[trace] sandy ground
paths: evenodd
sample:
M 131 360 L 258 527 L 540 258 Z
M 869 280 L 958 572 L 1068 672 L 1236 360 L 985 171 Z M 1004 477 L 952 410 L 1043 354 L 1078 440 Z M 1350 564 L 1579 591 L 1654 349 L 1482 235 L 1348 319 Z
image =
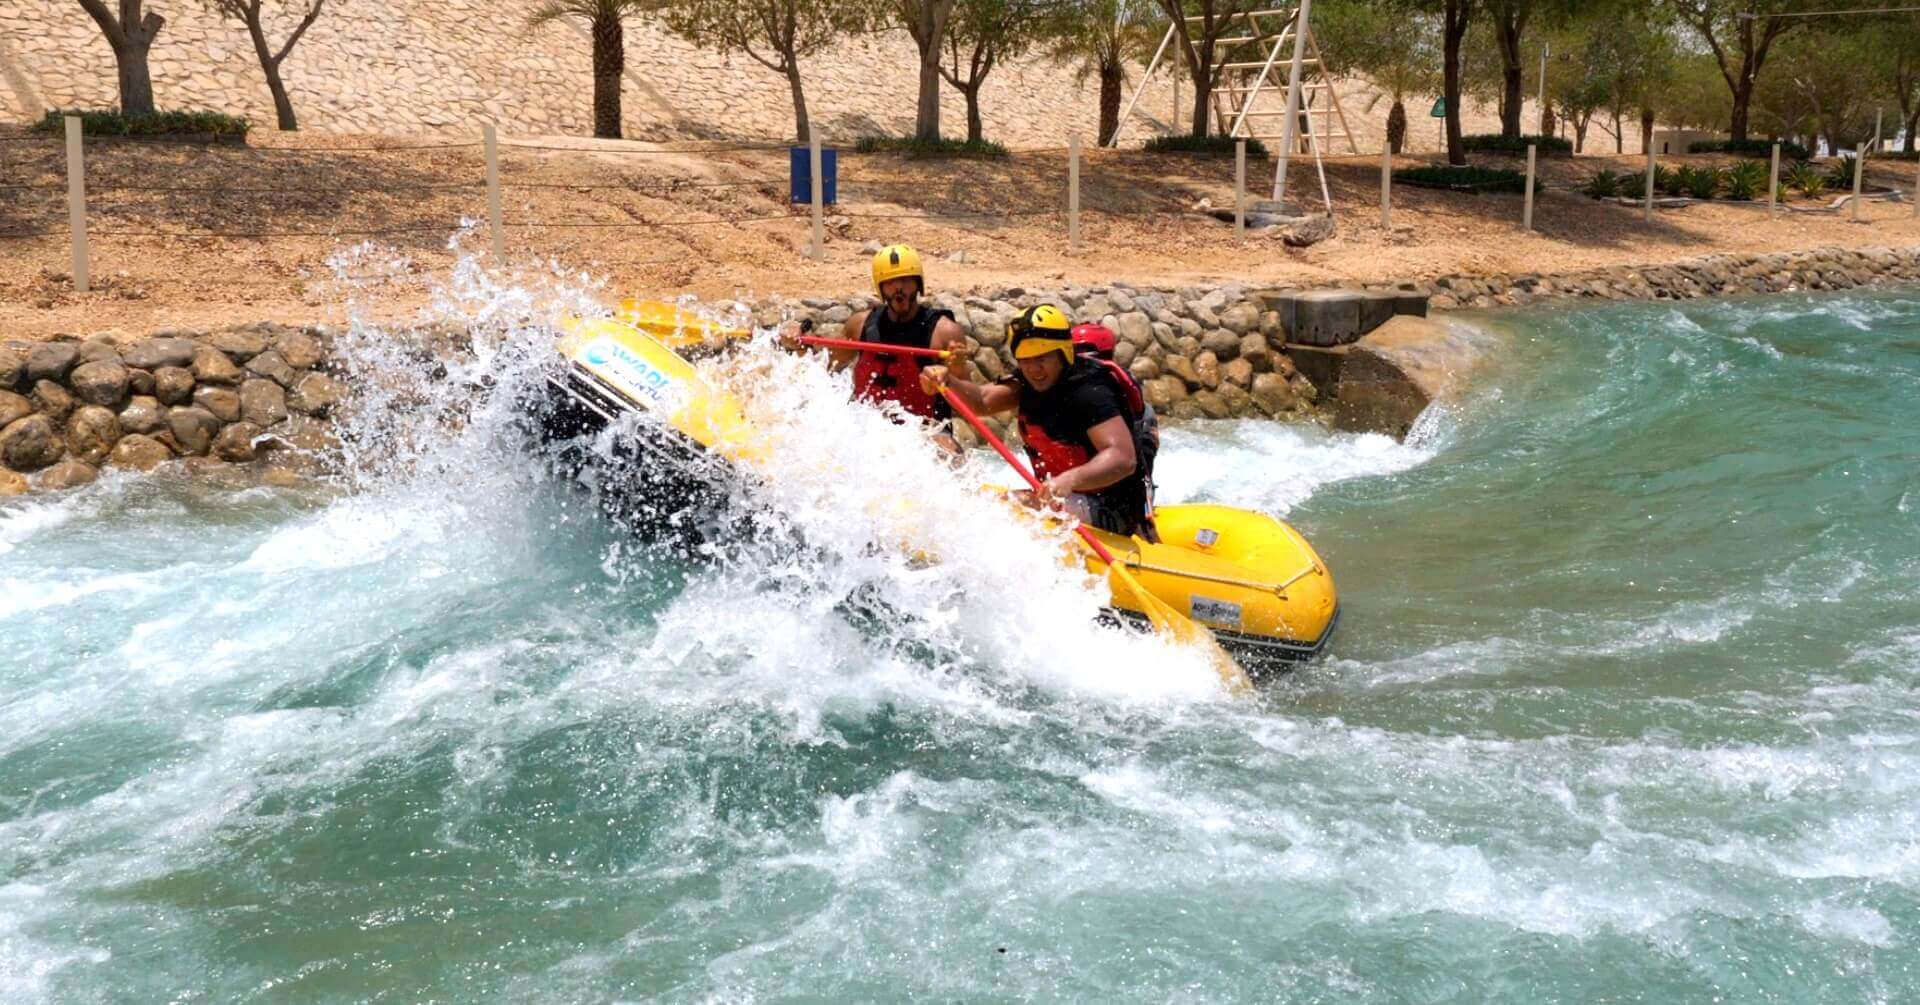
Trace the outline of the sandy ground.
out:
M 1461 194 L 1395 186 L 1391 230 L 1380 225 L 1378 157 L 1337 158 L 1326 165 L 1339 232 L 1313 249 L 1293 250 L 1265 238 L 1237 241 L 1231 225 L 1192 211 L 1199 199 L 1232 205 L 1233 161 L 1092 150 L 1082 166 L 1083 241 L 1077 256 L 1067 250 L 1065 150 L 1022 152 L 1005 161 L 930 161 L 843 152 L 836 219 L 823 262 L 805 257 L 810 228 L 803 208 L 787 205 L 785 149 L 665 149 L 642 144 L 554 138 L 512 142 L 501 154 L 508 255 L 514 267 L 582 269 L 605 278 L 608 294 L 755 298 L 769 294 L 837 296 L 867 288 L 864 242 L 901 240 L 930 255 L 930 283 L 943 289 L 1072 282 L 1311 284 L 1394 281 L 1445 274 L 1563 273 L 1604 265 L 1657 263 L 1712 253 L 1920 243 L 1913 205 L 1914 164 L 1874 164 L 1868 182 L 1905 191 L 1907 200 L 1866 202 L 1862 222 L 1803 199 L 1771 219 L 1762 204 L 1713 203 L 1661 210 L 1649 226 L 1638 208 L 1595 202 L 1569 190 L 1601 166 L 1638 171 L 1640 158 L 1586 156 L 1542 162 L 1550 191 L 1536 209 L 1536 232 L 1522 230 L 1520 196 Z M 94 140 L 87 159 L 93 290 L 73 292 L 62 144 L 0 128 L 0 338 L 207 327 L 242 321 L 337 322 L 345 316 L 349 286 L 369 315 L 399 319 L 413 315 L 448 272 L 461 219 L 486 219 L 483 155 L 477 144 L 444 148 L 433 138 L 265 134 L 245 148 Z M 367 276 L 328 265 L 337 252 L 374 241 L 406 262 Z M 1320 202 L 1310 160 L 1290 173 L 1289 201 Z M 1252 161 L 1248 187 L 1260 196 L 1272 185 L 1272 163 Z M 487 246 L 484 228 L 466 238 L 469 249 Z

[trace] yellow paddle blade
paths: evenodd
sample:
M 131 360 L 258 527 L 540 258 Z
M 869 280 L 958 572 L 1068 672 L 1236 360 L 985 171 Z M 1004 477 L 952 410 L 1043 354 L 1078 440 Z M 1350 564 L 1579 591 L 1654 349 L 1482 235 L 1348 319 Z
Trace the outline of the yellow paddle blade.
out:
M 669 348 L 678 349 L 723 341 L 751 338 L 752 332 L 748 329 L 728 327 L 719 322 L 705 318 L 664 301 L 629 298 L 621 301 L 615 315 L 616 320 L 639 329 Z
M 1108 566 L 1109 586 L 1116 604 L 1128 602 L 1145 613 L 1155 630 L 1167 635 L 1184 644 L 1201 647 L 1206 653 L 1212 666 L 1230 692 L 1241 693 L 1251 691 L 1251 682 L 1244 671 L 1220 645 L 1212 633 L 1146 590 L 1119 561 Z

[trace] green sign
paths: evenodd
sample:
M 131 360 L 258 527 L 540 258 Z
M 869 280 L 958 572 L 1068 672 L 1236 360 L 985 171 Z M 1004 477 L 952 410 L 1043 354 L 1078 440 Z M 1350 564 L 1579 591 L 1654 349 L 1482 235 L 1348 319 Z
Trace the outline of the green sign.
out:
M 1435 118 L 1445 118 L 1447 113 L 1446 106 L 1446 99 L 1443 95 L 1435 101 L 1430 112 L 1430 117 Z

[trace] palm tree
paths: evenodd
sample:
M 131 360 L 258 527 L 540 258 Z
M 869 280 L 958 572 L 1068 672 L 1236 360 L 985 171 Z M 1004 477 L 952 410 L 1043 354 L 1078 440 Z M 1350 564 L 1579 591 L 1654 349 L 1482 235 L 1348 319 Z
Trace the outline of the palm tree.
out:
M 592 40 L 594 135 L 601 138 L 620 138 L 622 134 L 621 98 L 621 78 L 624 71 L 624 16 L 650 11 L 659 4 L 656 0 L 544 0 L 527 17 L 527 27 L 538 28 L 567 18 L 588 23 Z
M 1075 83 L 1083 83 L 1088 77 L 1097 75 L 1100 80 L 1098 145 L 1107 145 L 1118 129 L 1122 90 L 1127 80 L 1127 65 L 1150 53 L 1157 40 L 1147 22 L 1147 7 L 1139 0 L 1082 0 L 1064 6 L 1047 30 L 1046 54 L 1057 63 L 1077 63 Z

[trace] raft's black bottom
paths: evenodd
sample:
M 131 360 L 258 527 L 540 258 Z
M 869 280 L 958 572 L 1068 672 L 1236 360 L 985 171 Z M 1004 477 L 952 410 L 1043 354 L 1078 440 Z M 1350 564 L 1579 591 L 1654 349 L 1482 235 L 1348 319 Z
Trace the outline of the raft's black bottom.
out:
M 1317 657 L 1323 653 L 1330 641 L 1339 620 L 1338 606 L 1318 639 L 1307 642 L 1270 637 L 1206 626 L 1220 644 L 1249 675 L 1256 679 L 1289 672 L 1298 664 Z M 1147 631 L 1151 626 L 1146 616 L 1136 612 L 1106 607 L 1102 615 L 1115 622 L 1129 625 Z

